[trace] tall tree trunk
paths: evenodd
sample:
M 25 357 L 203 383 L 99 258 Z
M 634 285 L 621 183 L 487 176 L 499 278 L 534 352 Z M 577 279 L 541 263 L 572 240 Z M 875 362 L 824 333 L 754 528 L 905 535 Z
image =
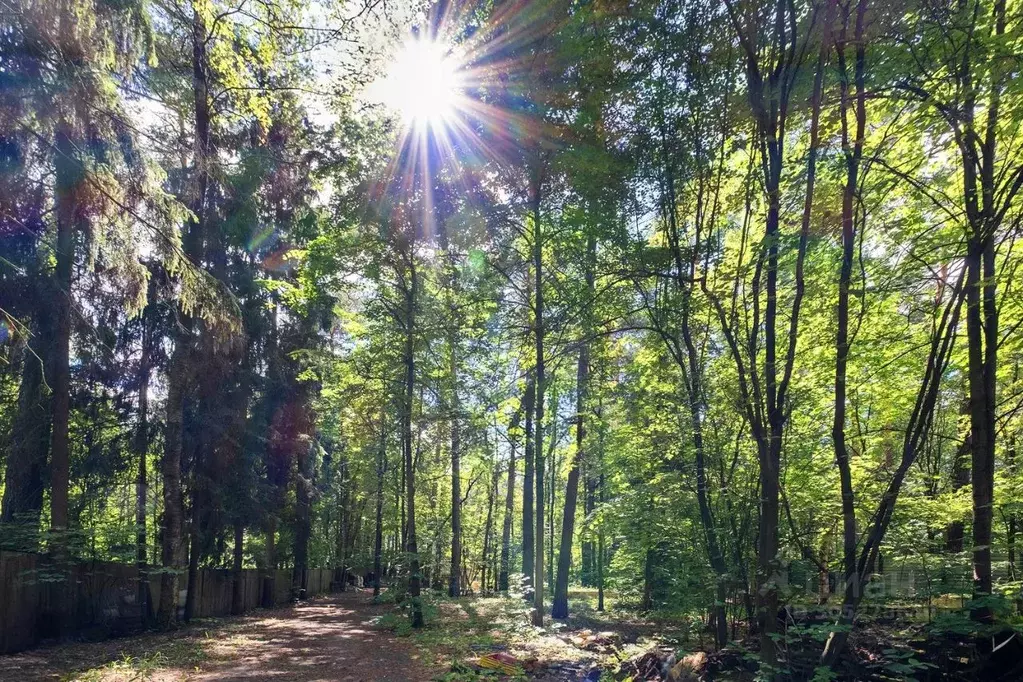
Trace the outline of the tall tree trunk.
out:
M 70 123 L 62 122 L 58 127 L 56 138 L 57 157 L 55 198 L 57 223 L 54 280 L 55 284 L 53 304 L 54 328 L 51 390 L 52 420 L 50 458 L 50 524 L 55 550 L 61 559 L 66 559 L 68 522 L 68 506 L 70 451 L 69 431 L 70 415 L 70 343 L 72 327 L 72 272 L 75 255 L 75 230 L 79 208 L 74 197 L 83 178 L 77 161 Z
M 715 644 L 720 649 L 727 644 L 728 635 L 725 602 L 728 571 L 711 507 L 704 445 L 703 422 L 706 412 L 703 388 L 703 356 L 694 339 L 691 326 L 693 283 L 696 279 L 704 215 L 701 208 L 697 221 L 694 251 L 687 263 L 683 254 L 682 241 L 674 207 L 677 201 L 674 189 L 674 173 L 668 173 L 669 205 L 666 209 L 671 244 L 675 262 L 676 284 L 682 299 L 680 328 L 685 354 L 683 380 L 689 410 L 690 426 L 695 456 L 698 506 L 710 565 L 715 574 L 715 602 L 711 612 L 715 626 Z M 701 177 L 698 203 L 704 192 L 704 181 Z
M 374 562 L 373 573 L 374 577 L 373 592 L 374 597 L 379 596 L 381 584 L 382 558 L 383 523 L 383 487 L 386 463 L 386 433 L 383 427 L 383 414 L 381 420 L 381 434 L 376 466 L 377 483 L 375 505 Z
M 306 599 L 309 542 L 311 530 L 312 453 L 310 444 L 300 437 L 306 434 L 296 432 L 295 452 L 297 463 L 297 474 L 295 479 L 296 501 L 296 509 L 293 552 L 294 560 L 292 579 L 292 598 Z M 304 409 L 305 391 L 300 390 L 301 398 Z
M 761 262 L 766 270 L 765 305 L 762 327 L 756 310 L 747 351 L 748 364 L 743 359 L 738 340 L 719 301 L 710 295 L 738 371 L 743 406 L 757 444 L 761 500 L 757 544 L 757 623 L 762 658 L 767 675 L 775 674 L 779 657 L 776 638 L 779 598 L 777 575 L 779 567 L 778 544 L 780 474 L 782 439 L 788 412 L 786 396 L 794 364 L 801 304 L 804 291 L 803 270 L 808 243 L 816 161 L 816 121 L 819 115 L 819 103 L 813 107 L 804 208 L 795 265 L 794 289 L 788 327 L 788 342 L 783 352 L 781 368 L 778 363 L 778 292 L 781 236 L 780 227 L 781 194 L 786 126 L 791 91 L 788 83 L 794 81 L 803 65 L 799 32 L 801 24 L 794 6 L 784 0 L 774 1 L 770 29 L 740 17 L 731 1 L 726 0 L 725 7 L 743 50 L 746 64 L 747 96 L 756 122 L 767 210 L 763 244 L 753 280 L 753 296 L 760 299 Z M 757 370 L 760 345 L 757 336 L 763 330 L 763 374 Z M 765 28 L 770 33 L 764 38 L 750 34 Z M 709 293 L 705 283 L 701 282 L 704 292 Z
M 584 496 L 583 506 L 584 516 L 584 538 L 581 544 L 581 557 L 582 561 L 581 572 L 581 583 L 583 587 L 593 587 L 595 583 L 595 555 L 596 547 L 591 533 L 587 531 L 587 525 L 595 508 L 595 480 L 592 475 L 591 467 L 584 461 L 581 466 L 581 477 L 583 482 Z
M 595 561 L 596 581 L 598 592 L 598 603 L 597 608 L 598 612 L 604 612 L 604 568 L 606 564 L 606 554 L 604 530 L 602 525 L 598 527 Z M 596 484 L 596 500 L 602 505 L 605 501 L 604 450 L 603 435 L 598 441 L 597 459 L 598 467 L 598 476 Z M 595 416 L 596 421 L 599 425 L 603 416 L 602 402 L 599 398 Z M 599 432 L 603 434 L 603 429 Z
M 967 431 L 961 445 L 956 450 L 952 464 L 951 487 L 953 492 L 958 491 L 970 484 L 970 455 L 972 451 L 972 431 Z M 961 553 L 964 549 L 965 525 L 962 519 L 950 522 L 945 530 L 945 550 L 949 553 Z M 970 414 L 969 400 L 964 400 L 961 411 L 968 419 Z
M 497 590 L 505 594 L 509 589 L 510 556 L 515 494 L 516 441 L 514 435 L 509 439 L 510 445 L 510 455 L 508 467 L 505 512 L 503 523 L 500 563 Z M 508 431 L 513 434 L 518 428 L 522 414 L 522 406 L 513 415 Z
M 853 106 L 850 97 L 851 86 L 846 58 L 846 49 L 849 20 L 849 8 L 844 9 L 843 26 L 836 48 L 840 83 L 841 136 L 846 168 L 846 179 L 843 191 L 841 226 L 842 255 L 838 283 L 838 295 L 832 440 L 840 478 L 843 527 L 843 567 L 847 585 L 854 584 L 857 574 L 857 550 L 858 536 L 850 458 L 845 435 L 847 391 L 847 368 L 850 349 L 849 327 L 852 274 L 856 242 L 856 217 L 855 202 L 860 190 L 859 174 L 866 124 L 865 99 L 865 47 L 863 36 L 867 0 L 858 0 L 854 40 L 855 48 L 855 101 L 854 128 L 850 130 L 849 113 Z M 823 65 L 819 62 L 817 79 L 821 79 Z M 822 62 L 825 49 L 831 47 L 822 43 Z M 815 92 L 819 102 L 819 87 L 815 86 Z
M 265 539 L 265 563 L 262 585 L 262 594 L 261 603 L 264 608 L 272 608 L 276 601 L 276 583 L 277 549 L 276 541 L 277 527 L 277 520 L 272 514 L 268 520 Z
M 488 575 L 490 574 L 488 569 L 490 552 L 492 543 L 494 514 L 496 503 L 496 499 L 500 473 L 500 469 L 495 462 L 493 468 L 491 484 L 488 494 L 488 503 L 486 519 L 484 527 L 484 538 L 482 554 L 482 568 L 480 585 L 481 587 L 481 594 L 485 594 L 488 590 Z
M 239 518 L 234 521 L 233 529 L 234 535 L 232 569 L 232 591 L 231 614 L 240 615 L 244 610 L 243 579 L 244 544 L 244 522 Z
M 11 446 L 6 464 L 0 524 L 0 548 L 18 551 L 33 552 L 38 550 L 40 517 L 44 496 L 44 473 L 50 441 L 50 429 L 52 414 L 50 399 L 43 388 L 46 383 L 45 375 L 51 354 L 52 330 L 50 310 L 45 305 L 36 305 L 32 325 L 32 334 L 23 350 L 22 373 L 18 394 L 18 409 L 12 425 Z M 36 297 L 41 295 L 45 280 L 38 273 Z
M 396 495 L 396 501 L 399 510 L 400 524 L 400 547 L 403 552 L 407 549 L 408 541 L 408 527 L 406 515 L 407 508 L 405 500 L 405 492 L 407 488 L 406 481 L 406 472 L 404 464 L 404 445 L 402 445 L 402 462 L 401 466 L 397 467 L 396 478 L 399 478 Z
M 184 314 L 175 334 L 175 343 L 168 373 L 163 462 L 161 466 L 163 485 L 162 564 L 160 605 L 158 616 L 159 625 L 166 628 L 176 620 L 179 563 L 183 515 L 181 481 L 184 412 L 190 386 L 194 322 L 189 315 Z M 204 221 L 212 144 L 210 132 L 210 104 L 206 57 L 207 31 L 200 7 L 192 6 L 192 73 L 195 143 L 193 177 L 194 188 L 190 207 L 193 216 L 185 241 L 185 255 L 196 267 L 201 264 L 204 239 Z
M 415 474 L 412 432 L 412 419 L 414 395 L 415 369 L 415 316 L 417 285 L 414 245 L 409 244 L 408 259 L 408 280 L 406 284 L 405 317 L 405 333 L 403 363 L 405 372 L 402 411 L 402 439 L 404 463 L 406 503 L 407 513 L 407 542 L 406 549 L 410 566 L 409 585 L 409 594 L 411 602 L 411 623 L 414 628 L 422 627 L 423 621 L 422 605 L 420 599 L 421 581 L 416 532 L 415 501 Z
M 451 559 L 448 592 L 450 597 L 455 598 L 460 596 L 461 590 L 458 570 L 461 563 L 462 550 L 461 541 L 462 532 L 461 511 L 460 459 L 460 430 L 458 413 L 460 408 L 457 393 L 457 374 L 454 348 L 453 344 L 450 352 L 451 360 L 450 372 L 453 384 L 452 391 L 452 412 L 450 425 L 451 471 L 451 490 L 452 520 Z
M 552 397 L 551 404 L 555 406 L 549 417 L 549 434 L 546 457 L 548 464 L 548 471 L 545 484 L 548 492 L 547 508 L 545 514 L 547 520 L 546 535 L 546 561 L 545 574 L 547 581 L 546 590 L 552 594 L 554 590 L 555 571 L 554 564 L 554 535 L 557 472 L 559 468 L 557 454 L 555 448 L 557 441 L 556 433 L 558 397 L 556 393 Z
M 177 600 L 177 571 L 182 537 L 181 458 L 185 381 L 185 375 L 187 371 L 184 345 L 189 341 L 179 336 L 169 368 L 165 432 L 165 446 L 161 466 L 163 489 L 163 516 L 161 530 L 161 556 L 163 567 L 161 578 L 160 603 L 158 613 L 158 621 L 161 627 L 167 628 L 176 620 Z
M 1023 184 L 1018 179 L 1000 188 L 1001 179 L 996 169 L 997 137 L 1000 115 L 1001 90 L 1009 71 L 993 64 L 985 65 L 990 78 L 984 138 L 972 134 L 961 145 L 965 207 L 970 226 L 967 254 L 967 310 L 968 366 L 970 393 L 970 424 L 972 439 L 973 553 L 974 581 L 972 619 L 981 623 L 993 623 L 994 613 L 988 601 L 993 589 L 991 552 L 994 497 L 994 474 L 996 449 L 998 320 L 995 248 L 1004 207 L 1008 208 Z M 973 46 L 967 40 L 962 68 L 963 87 L 966 97 L 962 112 L 964 129 L 974 131 L 977 90 L 972 71 Z M 993 40 L 1002 40 L 1006 29 L 1006 0 L 996 0 L 992 5 Z
M 339 520 L 336 539 L 336 559 L 337 563 L 334 573 L 334 579 L 338 586 L 339 591 L 343 592 L 347 591 L 347 532 L 349 521 L 349 500 L 351 496 L 351 480 L 349 476 L 349 467 L 347 455 L 342 455 L 340 466 L 340 491 L 338 503 L 339 513 Z
M 141 353 L 138 377 L 138 422 L 135 435 L 134 448 L 137 459 L 136 496 L 136 564 L 138 575 L 137 601 L 140 611 L 140 619 L 144 625 L 149 622 L 151 612 L 148 565 L 147 516 L 148 483 L 147 464 L 149 446 L 148 397 L 150 378 L 150 336 L 148 320 L 144 315 L 141 345 Z
M 941 382 L 954 346 L 964 292 L 966 275 L 962 274 L 954 286 L 949 287 L 943 282 L 938 285 L 939 293 L 935 300 L 935 323 L 925 368 L 903 439 L 901 460 L 871 517 L 871 523 L 857 557 L 855 575 L 846 582 L 842 607 L 835 627 L 829 635 L 821 659 L 822 666 L 834 666 L 846 644 L 867 584 L 880 556 L 880 547 L 889 526 L 906 476 L 926 440 L 932 422 Z M 950 289 L 947 302 L 943 302 L 945 289 Z
M 523 502 L 522 517 L 522 571 L 526 585 L 526 599 L 532 599 L 534 560 L 534 483 L 535 469 L 533 424 L 534 420 L 536 387 L 534 374 L 527 382 L 523 405 L 525 415 L 524 450 Z
M 187 583 L 186 598 L 183 617 L 185 622 L 191 621 L 195 614 L 196 602 L 198 595 L 199 572 L 198 568 L 202 553 L 202 522 L 201 495 L 199 489 L 200 481 L 203 477 L 202 473 L 197 470 L 193 472 L 193 481 L 191 495 L 191 517 L 189 525 L 189 549 L 187 569 Z M 196 460 L 196 468 L 199 468 L 198 454 Z
M 597 536 L 597 542 L 595 562 L 596 582 L 598 593 L 598 597 L 597 612 L 604 612 L 605 608 L 604 579 L 605 551 L 603 529 L 599 529 Z
M 567 479 L 556 580 L 552 608 L 552 619 L 566 619 L 569 614 L 567 598 L 569 572 L 571 564 L 573 538 L 575 530 L 575 518 L 581 465 L 586 459 L 585 448 L 586 426 L 585 414 L 588 391 L 589 367 L 589 343 L 584 340 L 580 347 L 577 367 L 576 422 L 576 448 Z M 586 270 L 584 275 L 589 299 L 594 297 L 594 272 L 596 253 L 596 237 L 590 234 L 587 243 L 587 259 Z M 583 334 L 590 334 L 590 325 L 586 324 Z
M 1018 517 L 1015 509 L 1011 509 L 1008 513 L 1007 526 L 1007 537 L 1006 541 L 1009 575 L 1009 579 L 1013 581 L 1017 579 L 1016 544 L 1016 537 L 1018 530 Z M 1017 437 L 1015 433 L 1009 438 L 1006 453 L 1006 462 L 1010 478 L 1015 480 L 1017 473 Z M 1013 386 L 1019 381 L 1019 359 L 1014 363 L 1013 378 Z
M 537 167 L 533 195 L 533 261 L 535 297 L 534 315 L 536 391 L 534 424 L 535 436 L 534 462 L 536 482 L 535 548 L 533 584 L 534 588 L 532 621 L 535 626 L 543 626 L 544 598 L 544 542 L 544 458 L 543 449 L 544 395 L 546 387 L 544 345 L 544 337 L 543 250 L 541 219 L 541 201 L 543 182 L 543 168 Z
M 971 463 L 972 467 L 974 600 L 986 600 L 992 593 L 991 541 L 992 535 L 995 428 L 994 382 L 991 376 L 995 370 L 996 339 L 992 340 L 987 332 L 990 324 L 988 310 L 989 288 L 994 288 L 994 284 L 982 284 L 982 280 L 993 277 L 993 248 L 989 239 L 972 238 L 967 259 L 967 324 L 970 397 Z M 980 603 L 971 608 L 971 616 L 974 620 L 984 623 L 993 621 L 993 612 L 989 604 Z M 992 267 L 988 268 L 989 250 Z M 989 304 L 993 310 L 994 301 Z

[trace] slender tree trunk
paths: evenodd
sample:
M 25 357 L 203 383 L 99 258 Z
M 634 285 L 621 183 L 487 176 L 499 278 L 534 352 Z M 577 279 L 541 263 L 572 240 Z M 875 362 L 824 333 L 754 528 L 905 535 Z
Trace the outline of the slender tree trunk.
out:
M 488 586 L 487 582 L 489 573 L 488 568 L 493 532 L 494 511 L 495 511 L 497 491 L 499 482 L 500 468 L 494 463 L 491 484 L 489 491 L 487 513 L 484 529 L 484 539 L 482 555 L 481 589 L 481 593 L 485 594 L 488 590 Z
M 970 423 L 972 440 L 973 548 L 974 581 L 972 619 L 985 624 L 994 622 L 994 613 L 988 601 L 993 589 L 991 552 L 994 497 L 994 476 L 997 430 L 997 362 L 998 344 L 997 273 L 995 259 L 995 248 L 1000 219 L 1000 205 L 1009 206 L 1021 186 L 1019 181 L 999 189 L 999 175 L 996 170 L 997 134 L 1000 118 L 1001 91 L 1008 72 L 993 63 L 988 70 L 991 77 L 983 142 L 975 134 L 962 143 L 963 190 L 970 229 L 967 258 L 967 306 L 968 366 L 970 393 Z M 962 112 L 964 129 L 975 131 L 976 88 L 973 81 L 971 43 L 967 40 L 962 68 L 963 86 L 966 97 Z M 993 38 L 1001 41 L 1006 31 L 1006 0 L 996 0 L 992 6 Z
M 12 425 L 10 450 L 6 464 L 0 525 L 0 548 L 17 551 L 33 552 L 38 550 L 40 518 L 44 497 L 44 477 L 50 440 L 52 412 L 49 396 L 43 390 L 52 344 L 52 330 L 50 310 L 36 302 L 31 336 L 27 341 L 22 356 L 22 374 L 18 392 L 18 409 Z M 35 272 L 39 296 L 46 280 Z
M 163 569 L 161 577 L 160 603 L 158 613 L 158 620 L 161 627 L 168 628 L 176 620 L 178 560 L 182 537 L 181 456 L 183 421 L 186 362 L 184 345 L 187 339 L 179 338 L 169 367 L 165 433 L 165 446 L 161 467 L 163 483 L 163 516 L 161 532 L 162 558 Z
M 503 523 L 500 563 L 497 587 L 498 591 L 506 594 L 509 589 L 510 555 L 515 493 L 516 443 L 514 437 L 510 439 L 510 454 L 508 467 L 505 512 Z M 508 431 L 513 432 L 517 429 L 521 419 L 521 408 L 513 415 Z
M 544 396 L 546 385 L 544 347 L 544 337 L 543 248 L 541 221 L 541 196 L 543 181 L 543 170 L 537 167 L 533 197 L 533 255 L 535 312 L 535 356 L 536 388 L 534 425 L 535 429 L 535 447 L 534 451 L 536 482 L 535 546 L 533 583 L 534 587 L 532 623 L 537 626 L 543 626 L 544 600 L 544 543 L 544 463 L 543 444 Z
M 547 520 L 546 536 L 547 540 L 547 555 L 545 574 L 547 581 L 546 591 L 552 594 L 554 590 L 555 571 L 554 564 L 554 536 L 557 472 L 559 470 L 557 454 L 555 448 L 557 441 L 556 433 L 558 397 L 556 393 L 550 403 L 555 406 L 549 418 L 550 435 L 547 447 L 548 472 L 545 485 L 548 491 L 547 509 L 545 513 Z
M 725 609 L 725 596 L 728 571 L 710 504 L 710 500 L 703 432 L 703 422 L 706 411 L 703 392 L 703 357 L 694 340 L 691 327 L 692 287 L 696 279 L 702 228 L 702 213 L 697 227 L 695 239 L 696 248 L 687 266 L 682 251 L 682 238 L 676 221 L 674 208 L 676 201 L 672 176 L 669 172 L 669 193 L 670 207 L 666 210 L 677 275 L 676 282 L 682 298 L 681 333 L 685 355 L 684 385 L 689 411 L 691 433 L 695 455 L 697 486 L 697 497 L 701 522 L 707 547 L 709 561 L 716 577 L 715 598 L 712 614 L 715 625 L 715 643 L 718 648 L 724 647 L 728 641 L 727 619 Z M 703 188 L 701 180 L 700 192 L 702 196 Z
M 402 551 L 406 551 L 408 544 L 408 525 L 406 516 L 407 506 L 405 500 L 405 492 L 407 488 L 406 481 L 406 472 L 404 464 L 404 445 L 402 445 L 402 465 L 396 469 L 399 469 L 395 478 L 399 478 L 396 499 L 399 508 L 400 524 L 400 546 Z
M 184 622 L 190 622 L 195 614 L 199 578 L 198 567 L 202 552 L 202 543 L 201 524 L 202 514 L 199 487 L 199 480 L 202 476 L 201 472 L 195 471 L 193 475 L 193 487 L 191 495 L 191 519 L 189 525 L 189 549 L 187 571 L 187 581 L 186 600 L 184 610 Z M 196 468 L 199 464 L 197 455 Z
M 181 481 L 181 465 L 184 413 L 191 373 L 193 320 L 186 314 L 175 335 L 175 345 L 169 368 L 165 423 L 164 452 L 162 465 L 164 515 L 162 529 L 162 560 L 161 593 L 158 620 L 161 627 L 167 628 L 176 620 L 179 562 L 183 515 Z M 194 188 L 191 206 L 193 217 L 185 241 L 185 254 L 196 266 L 201 263 L 204 238 L 204 222 L 211 150 L 210 123 L 210 106 L 206 62 L 207 33 L 202 12 L 193 5 L 192 32 L 192 75 L 195 131 Z
M 970 455 L 972 451 L 972 432 L 967 431 L 961 446 L 956 449 L 952 463 L 951 488 L 953 492 L 958 491 L 970 484 Z M 961 520 L 957 520 L 948 524 L 945 531 L 945 552 L 950 553 L 960 553 L 964 551 L 965 523 Z M 969 399 L 963 402 L 961 412 L 968 420 L 970 414 Z
M 383 489 L 386 461 L 386 433 L 383 428 L 383 415 L 381 421 L 381 431 L 380 446 L 378 451 L 376 472 L 377 476 L 374 546 L 374 567 L 373 571 L 374 577 L 373 594 L 376 598 L 380 592 L 381 582 L 383 527 Z
M 57 218 L 54 282 L 54 330 L 51 390 L 52 420 L 50 458 L 50 523 L 55 551 L 60 560 L 66 560 L 68 521 L 68 504 L 70 453 L 69 429 L 70 415 L 70 349 L 72 305 L 72 272 L 75 255 L 74 235 L 78 209 L 74 196 L 81 181 L 81 171 L 77 166 L 75 148 L 69 123 L 65 122 L 58 126 L 56 141 L 57 154 L 55 199 Z
M 565 619 L 569 615 L 567 598 L 569 573 L 571 564 L 573 538 L 575 530 L 575 517 L 581 466 L 586 458 L 585 444 L 586 432 L 585 410 L 589 386 L 589 345 L 585 340 L 580 347 L 577 369 L 576 434 L 576 448 L 567 479 L 557 572 L 552 608 L 552 618 Z M 587 296 L 592 300 L 594 293 L 594 272 L 596 253 L 596 238 L 590 234 L 587 243 L 587 263 L 584 275 L 587 289 Z M 588 334 L 591 326 L 587 323 L 583 333 Z
M 351 481 L 349 477 L 347 456 L 343 455 L 340 464 L 340 491 L 338 503 L 339 519 L 336 540 L 336 564 L 334 574 L 334 579 L 338 586 L 339 591 L 343 592 L 347 591 L 347 559 L 346 555 L 350 492 Z
M 414 246 L 409 244 L 408 258 L 409 264 L 406 288 L 405 315 L 404 368 L 405 372 L 402 418 L 402 430 L 407 516 L 407 550 L 410 568 L 409 585 L 409 594 L 411 601 L 411 622 L 414 629 L 424 625 L 422 607 L 420 600 L 421 580 L 416 534 L 415 499 L 415 474 L 412 429 L 415 371 L 414 345 L 417 280 Z
M 244 544 L 244 524 L 241 519 L 236 519 L 233 528 L 234 536 L 232 570 L 232 595 L 231 614 L 240 615 L 244 610 L 243 579 Z
M 149 321 L 143 316 L 142 344 L 138 380 L 138 423 L 136 429 L 134 448 L 137 459 L 136 496 L 136 564 L 138 575 L 137 601 L 140 609 L 140 619 L 143 624 L 149 623 L 151 611 L 148 566 L 147 515 L 148 484 L 147 463 L 149 446 L 148 399 L 150 375 Z
M 522 516 L 522 572 L 526 583 L 525 598 L 532 599 L 534 561 L 534 484 L 535 469 L 533 424 L 534 420 L 536 387 L 534 374 L 527 383 L 523 404 L 523 409 L 525 414 L 524 451 L 523 507 Z
M 990 240 L 976 238 L 971 240 L 967 261 L 967 322 L 970 398 L 970 426 L 972 441 L 972 464 L 974 600 L 984 600 L 992 594 L 991 543 L 992 535 L 994 459 L 994 407 L 992 397 L 994 386 L 987 376 L 995 370 L 994 355 L 996 351 L 987 333 L 988 288 L 994 285 L 982 284 L 982 279 L 989 278 L 987 264 Z M 984 623 L 993 621 L 993 612 L 988 604 L 979 604 L 970 610 L 974 620 Z
M 1016 545 L 1016 537 L 1018 530 L 1018 517 L 1016 512 L 1013 508 L 1008 514 L 1006 547 L 1009 566 L 1009 580 L 1017 580 Z M 1016 456 L 1017 452 L 1017 437 L 1014 433 L 1009 439 L 1006 452 L 1006 461 L 1010 477 L 1014 480 L 1018 473 Z M 1013 379 L 1014 386 L 1019 379 L 1019 360 L 1014 364 Z
M 598 612 L 604 612 L 604 568 L 606 564 L 606 554 L 604 530 L 602 524 L 598 529 L 596 555 L 595 559 L 596 581 L 598 592 Z M 605 490 L 604 461 L 603 453 L 604 445 L 602 435 L 598 440 L 598 468 L 599 472 L 596 484 L 596 492 L 597 500 L 601 505 L 606 501 Z M 596 421 L 599 425 L 603 417 L 602 402 L 599 398 L 596 410 Z M 599 432 L 603 434 L 603 429 Z
M 297 461 L 296 489 L 296 511 L 294 535 L 294 564 L 292 578 L 292 593 L 294 599 L 306 599 L 309 543 L 311 532 L 312 455 L 310 444 L 299 438 L 295 443 L 295 453 Z M 304 408 L 305 392 L 300 390 Z M 298 433 L 296 438 L 304 434 Z
M 584 538 L 581 544 L 581 557 L 582 561 L 581 574 L 581 583 L 583 587 L 593 587 L 595 583 L 595 545 L 591 533 L 586 529 L 595 508 L 595 483 L 589 464 L 584 461 L 581 466 L 581 477 L 583 482 L 584 494 L 583 510 L 584 514 Z
M 451 353 L 451 377 L 455 385 L 452 389 L 452 416 L 450 426 L 451 467 L 452 531 L 450 573 L 448 591 L 450 597 L 455 598 L 460 596 L 461 592 L 458 568 L 461 564 L 462 549 L 461 544 L 462 527 L 461 518 L 460 452 L 459 402 L 457 396 L 457 373 L 455 365 L 455 352 L 452 346 Z
M 932 422 L 942 377 L 946 369 L 955 342 L 966 278 L 964 274 L 951 289 L 948 303 L 942 303 L 944 283 L 939 283 L 939 294 L 935 300 L 936 313 L 940 310 L 940 321 L 936 322 L 930 343 L 930 350 L 922 380 L 904 436 L 901 461 L 871 517 L 871 523 L 859 551 L 854 578 L 846 581 L 843 603 L 835 629 L 830 633 L 821 658 L 822 665 L 834 666 L 845 646 L 859 606 L 864 596 L 864 587 L 869 580 L 880 555 L 880 546 L 889 527 L 896 503 L 906 476 L 926 438 Z
M 266 564 L 262 587 L 262 607 L 271 609 L 276 603 L 276 581 L 277 549 L 276 542 L 277 522 L 275 517 L 271 516 L 268 521 L 265 540 Z
M 845 435 L 847 392 L 847 368 L 850 349 L 849 327 L 850 311 L 850 294 L 856 242 L 856 219 L 855 200 L 859 193 L 859 171 L 866 125 L 865 102 L 865 48 L 863 36 L 867 0 L 858 0 L 854 42 L 856 47 L 855 68 L 855 127 L 850 131 L 849 112 L 852 107 L 850 99 L 850 82 L 846 60 L 846 50 L 849 10 L 844 9 L 843 26 L 836 49 L 839 69 L 842 132 L 841 136 L 846 168 L 846 179 L 843 191 L 841 226 L 841 239 L 842 253 L 838 284 L 838 295 L 832 440 L 840 478 L 843 527 L 843 567 L 847 586 L 856 583 L 858 533 L 856 523 L 855 502 L 849 453 Z M 822 44 L 822 62 L 824 51 L 831 46 Z M 818 80 L 823 67 L 819 62 Z

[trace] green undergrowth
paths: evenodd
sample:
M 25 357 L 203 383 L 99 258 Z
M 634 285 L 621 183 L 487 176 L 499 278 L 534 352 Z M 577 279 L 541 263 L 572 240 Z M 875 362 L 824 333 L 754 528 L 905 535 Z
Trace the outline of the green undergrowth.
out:
M 570 593 L 570 620 L 551 622 L 548 611 L 544 627 L 534 627 L 530 621 L 531 606 L 519 596 L 471 596 L 452 599 L 439 592 L 425 592 L 421 598 L 425 626 L 417 630 L 411 627 L 410 602 L 395 595 L 381 595 L 380 602 L 393 604 L 393 609 L 378 619 L 377 625 L 403 637 L 411 638 L 428 659 L 449 672 L 435 679 L 442 681 L 489 679 L 513 680 L 518 678 L 476 668 L 473 664 L 480 656 L 493 651 L 501 651 L 512 655 L 528 668 L 556 664 L 563 665 L 600 666 L 608 669 L 654 646 L 664 645 L 667 641 L 654 634 L 659 629 L 672 633 L 671 639 L 681 639 L 686 629 L 645 620 L 634 613 L 620 610 L 596 612 L 596 601 L 585 591 Z M 573 643 L 579 632 L 606 632 L 616 634 L 619 644 L 599 650 L 588 650 Z
M 112 679 L 127 682 L 146 682 L 165 669 L 174 668 L 199 671 L 204 663 L 210 658 L 206 647 L 212 640 L 207 636 L 174 639 L 161 643 L 158 651 L 122 651 L 116 659 L 90 668 L 60 676 L 61 682 L 108 682 Z
M 59 676 L 60 682 L 145 682 L 155 678 L 160 672 L 170 669 L 188 670 L 199 672 L 209 663 L 217 658 L 214 648 L 218 645 L 233 642 L 237 636 L 235 629 L 239 624 L 225 622 L 218 619 L 203 619 L 187 631 L 168 636 L 159 634 L 123 641 L 124 647 L 105 661 L 94 661 L 86 668 Z

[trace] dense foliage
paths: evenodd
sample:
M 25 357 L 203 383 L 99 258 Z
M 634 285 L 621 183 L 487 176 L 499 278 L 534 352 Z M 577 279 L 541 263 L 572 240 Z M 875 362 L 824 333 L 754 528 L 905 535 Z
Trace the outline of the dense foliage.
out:
M 1019 623 L 1022 479 L 1015 454 L 1023 432 L 1023 250 L 1023 4 L 1017 0 L 766 0 L 408 4 L 199 0 L 18 0 L 2 7 L 0 58 L 0 547 L 74 560 L 121 560 L 162 576 L 161 600 L 146 610 L 164 627 L 178 618 L 175 585 L 188 586 L 201 566 L 264 569 L 270 596 L 276 568 L 293 568 L 298 596 L 305 567 L 333 567 L 338 587 L 359 576 L 404 596 L 414 625 L 422 625 L 421 589 L 459 594 L 524 590 L 534 600 L 533 622 L 568 617 L 568 584 L 594 587 L 621 606 L 706 621 L 718 646 L 755 636 L 762 670 L 792 673 L 797 643 L 826 669 L 840 661 L 853 627 L 883 605 L 903 624 L 930 622 L 929 637 L 954 630 L 990 649 Z M 366 94 L 408 25 L 446 46 L 461 73 L 456 105 L 442 120 L 404 121 Z M 823 614 L 817 628 L 795 628 L 801 609 Z

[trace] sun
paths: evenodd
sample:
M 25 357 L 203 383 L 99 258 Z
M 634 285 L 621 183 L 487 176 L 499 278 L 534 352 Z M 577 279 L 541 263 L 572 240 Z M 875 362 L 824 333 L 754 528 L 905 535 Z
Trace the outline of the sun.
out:
M 406 125 L 412 127 L 438 128 L 450 122 L 456 112 L 463 88 L 458 61 L 453 55 L 450 47 L 441 42 L 423 38 L 413 38 L 406 42 L 395 57 L 382 84 L 380 97 L 384 104 L 399 114 Z

